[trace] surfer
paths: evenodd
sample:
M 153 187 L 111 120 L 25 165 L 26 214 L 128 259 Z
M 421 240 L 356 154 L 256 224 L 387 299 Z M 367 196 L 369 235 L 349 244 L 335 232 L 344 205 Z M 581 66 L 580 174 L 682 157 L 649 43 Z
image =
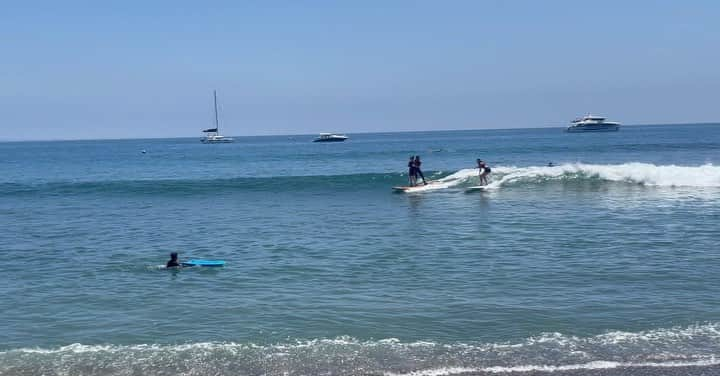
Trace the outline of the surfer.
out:
M 412 156 L 411 155 L 408 164 L 408 168 L 409 186 L 414 186 L 416 185 L 417 177 L 416 169 L 414 163 L 414 157 Z
M 413 164 L 415 169 L 416 175 L 416 181 L 417 179 L 417 175 L 418 175 L 422 178 L 423 182 L 424 185 L 428 185 L 421 170 L 421 166 L 422 162 L 420 161 L 420 157 L 416 155 Z
M 167 262 L 166 267 L 168 268 L 175 267 L 179 267 L 181 266 L 178 260 L 178 253 L 176 252 L 172 252 L 170 255 L 171 259 Z
M 491 171 L 490 167 L 487 166 L 482 160 L 478 159 L 475 161 L 477 161 L 479 172 L 480 185 L 487 185 L 488 183 L 487 176 Z

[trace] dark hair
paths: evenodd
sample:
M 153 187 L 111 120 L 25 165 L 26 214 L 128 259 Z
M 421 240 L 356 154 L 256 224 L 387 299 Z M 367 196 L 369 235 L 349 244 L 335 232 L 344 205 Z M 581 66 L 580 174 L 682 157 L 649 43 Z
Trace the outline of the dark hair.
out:
M 176 259 L 178 257 L 178 253 L 176 252 L 172 252 L 170 255 L 170 256 L 172 259 Z

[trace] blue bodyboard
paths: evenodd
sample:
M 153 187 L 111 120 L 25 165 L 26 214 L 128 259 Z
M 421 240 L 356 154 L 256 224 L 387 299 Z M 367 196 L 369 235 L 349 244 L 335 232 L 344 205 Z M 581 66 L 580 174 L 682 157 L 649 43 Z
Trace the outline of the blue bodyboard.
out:
M 196 259 L 192 259 L 181 262 L 181 266 L 186 267 L 198 266 L 207 267 L 221 267 L 225 265 L 225 261 L 221 260 L 214 260 Z

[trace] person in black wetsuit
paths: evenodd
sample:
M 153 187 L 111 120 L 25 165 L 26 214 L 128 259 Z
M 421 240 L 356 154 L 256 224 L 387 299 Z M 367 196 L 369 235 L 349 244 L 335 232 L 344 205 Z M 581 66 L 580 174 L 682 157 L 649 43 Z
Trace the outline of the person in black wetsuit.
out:
M 479 172 L 480 185 L 487 185 L 488 183 L 487 176 L 491 171 L 491 170 L 482 160 L 478 159 L 477 160 L 477 161 Z
M 422 178 L 424 186 L 425 185 L 427 185 L 427 183 L 422 172 L 421 167 L 422 161 L 421 163 L 420 158 L 419 156 L 415 156 L 413 164 L 414 165 L 416 174 L 420 176 Z
M 411 155 L 408 164 L 408 170 L 409 186 L 415 186 L 417 181 L 417 176 L 416 169 L 414 165 L 414 157 L 412 156 Z
M 171 259 L 167 262 L 166 266 L 167 268 L 176 267 L 180 267 L 181 265 L 178 260 L 178 256 L 177 252 L 172 252 L 170 255 Z

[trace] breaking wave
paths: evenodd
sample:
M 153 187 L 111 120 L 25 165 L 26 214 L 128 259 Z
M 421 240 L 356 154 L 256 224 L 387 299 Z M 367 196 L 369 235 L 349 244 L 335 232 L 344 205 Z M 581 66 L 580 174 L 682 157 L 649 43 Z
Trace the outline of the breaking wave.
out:
M 165 374 L 198 375 L 316 375 L 417 375 L 491 374 L 541 372 L 553 373 L 577 370 L 620 369 L 643 367 L 656 368 L 718 366 L 720 361 L 716 356 L 720 350 L 720 326 L 716 322 L 700 325 L 636 332 L 612 332 L 590 337 L 569 336 L 558 333 L 548 333 L 518 342 L 492 343 L 463 343 L 405 342 L 395 339 L 365 341 L 348 337 L 270 344 L 215 343 L 209 342 L 172 345 L 151 344 L 133 345 L 90 345 L 74 344 L 53 349 L 27 348 L 0 352 L 0 375 L 63 374 L 106 375 Z
M 656 165 L 644 163 L 629 163 L 614 165 L 598 165 L 575 163 L 577 164 L 565 164 L 549 167 L 499 167 L 493 170 L 499 178 L 491 184 L 497 186 L 522 183 L 538 183 L 548 181 L 561 181 L 596 180 L 637 184 L 662 187 L 720 187 L 720 167 L 709 164 L 698 166 Z
M 341 175 L 292 176 L 248 178 L 198 179 L 118 180 L 78 182 L 60 181 L 34 184 L 16 183 L 0 183 L 0 196 L 45 194 L 54 195 L 109 194 L 122 195 L 173 195 L 216 194 L 249 191 L 265 192 L 335 190 L 355 191 L 366 190 L 386 190 L 393 186 L 406 184 L 406 174 L 390 172 Z M 530 166 L 526 167 L 504 166 L 493 166 L 489 189 L 522 185 L 560 182 L 565 184 L 588 183 L 611 183 L 634 184 L 657 187 L 720 187 L 720 167 L 709 164 L 696 166 L 658 165 L 637 162 L 613 165 L 601 165 L 574 163 L 551 166 Z M 478 183 L 477 169 L 463 169 L 452 173 L 436 172 L 426 172 L 426 177 L 434 180 L 434 184 L 422 187 L 416 191 L 431 191 L 456 187 L 460 188 Z
M 558 182 L 567 184 L 592 182 L 599 183 L 611 183 L 634 184 L 657 187 L 675 187 L 720 188 L 720 167 L 709 164 L 698 166 L 656 165 L 636 162 L 613 165 L 598 165 L 577 163 L 563 164 L 555 166 L 532 166 L 526 167 L 504 166 L 493 167 L 488 188 L 493 189 L 524 185 L 535 185 L 553 182 Z M 425 189 L 430 190 L 478 184 L 477 169 L 463 169 L 443 178 L 437 180 L 437 185 Z

